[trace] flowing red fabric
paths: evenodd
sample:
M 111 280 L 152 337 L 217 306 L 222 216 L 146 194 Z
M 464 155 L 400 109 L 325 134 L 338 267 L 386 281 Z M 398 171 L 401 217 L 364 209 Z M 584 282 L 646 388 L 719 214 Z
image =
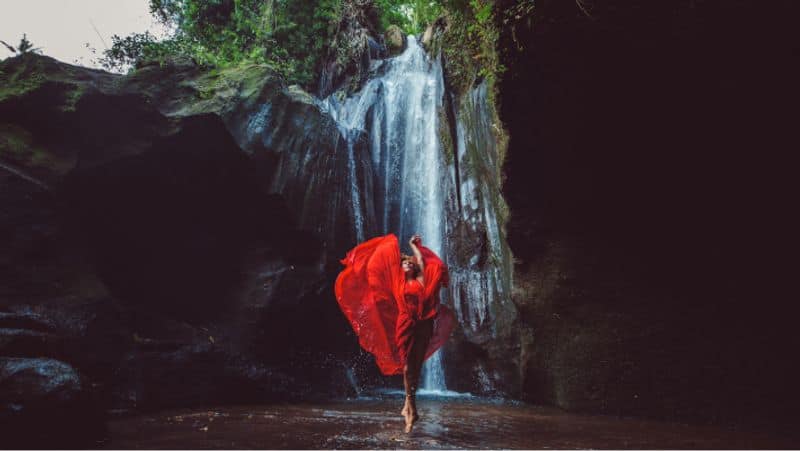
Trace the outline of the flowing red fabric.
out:
M 455 325 L 455 319 L 450 309 L 440 303 L 438 291 L 449 283 L 447 267 L 435 253 L 422 245 L 418 245 L 424 264 L 424 283 L 421 287 L 416 281 L 406 283 L 401 265 L 398 239 L 393 233 L 368 240 L 351 249 L 341 262 L 345 267 L 336 279 L 335 294 L 340 307 L 352 326 L 362 347 L 375 356 L 377 365 L 384 375 L 402 374 L 408 350 L 401 345 L 397 337 L 406 336 L 419 320 L 434 319 L 433 334 L 425 353 L 425 360 L 445 343 Z

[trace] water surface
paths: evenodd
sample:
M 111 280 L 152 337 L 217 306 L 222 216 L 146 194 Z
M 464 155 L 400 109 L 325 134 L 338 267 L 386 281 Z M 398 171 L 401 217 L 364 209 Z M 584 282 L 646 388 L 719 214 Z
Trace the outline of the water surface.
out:
M 796 439 L 762 430 L 686 424 L 598 415 L 586 415 L 566 413 L 557 409 L 481 399 L 468 396 L 448 397 L 422 397 L 418 402 L 421 419 L 410 435 L 403 432 L 403 420 L 399 413 L 402 406 L 401 398 L 383 396 L 320 404 L 290 404 L 229 406 L 203 409 L 177 409 L 154 414 L 114 419 L 109 426 L 110 439 L 105 448 L 128 449 L 208 449 L 212 448 L 271 449 L 343 448 L 347 449 L 402 448 L 447 449 L 473 448 L 576 449 L 596 448 L 635 449 L 659 448 L 678 449 L 696 448 L 710 449 L 797 448 L 800 444 Z

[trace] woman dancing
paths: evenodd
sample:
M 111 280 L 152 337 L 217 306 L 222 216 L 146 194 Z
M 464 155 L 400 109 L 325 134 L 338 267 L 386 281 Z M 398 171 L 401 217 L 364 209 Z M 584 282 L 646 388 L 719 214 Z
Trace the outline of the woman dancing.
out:
M 338 303 L 357 335 L 361 346 L 374 355 L 379 368 L 384 375 L 404 374 L 405 402 L 401 412 L 405 421 L 405 431 L 410 432 L 418 418 L 415 397 L 423 361 L 432 355 L 446 341 L 453 329 L 455 323 L 453 313 L 445 306 L 440 304 L 438 290 L 449 283 L 447 267 L 435 253 L 423 246 L 419 235 L 415 235 L 408 241 L 414 256 L 400 254 L 398 241 L 395 235 L 390 234 L 365 241 L 353 248 L 341 262 L 346 266 L 336 279 L 335 292 Z

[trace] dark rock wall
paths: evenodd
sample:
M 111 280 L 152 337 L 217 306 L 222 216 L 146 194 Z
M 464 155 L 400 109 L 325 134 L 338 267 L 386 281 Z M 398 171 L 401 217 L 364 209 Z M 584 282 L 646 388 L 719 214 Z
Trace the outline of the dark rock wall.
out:
M 333 122 L 319 111 L 307 93 L 286 87 L 266 67 L 254 66 L 211 72 L 189 64 L 144 67 L 125 77 L 79 68 L 34 54 L 5 61 L 1 64 L 0 133 L 2 229 L 13 238 L 3 242 L 1 307 L 4 311 L 29 312 L 79 327 L 55 329 L 52 339 L 37 341 L 36 331 L 6 326 L 0 356 L 52 357 L 64 360 L 86 375 L 92 387 L 100 387 L 106 407 L 151 409 L 167 406 L 345 393 L 353 389 L 335 352 L 356 353 L 353 337 L 331 297 L 332 272 L 325 265 L 345 250 L 330 238 L 352 236 L 350 217 L 340 214 L 350 202 L 336 186 L 346 160 L 338 157 L 344 144 Z M 157 383 L 165 378 L 183 382 L 194 390 Z M 62 346 L 63 340 L 85 346 Z
M 383 37 L 379 30 L 379 14 L 373 0 L 344 0 L 341 4 L 342 12 L 333 41 L 329 43 L 327 55 L 320 63 L 317 95 L 321 98 L 326 97 L 335 91 L 341 88 L 350 93 L 357 91 L 366 80 L 369 74 L 371 60 L 385 57 L 388 53 Z
M 519 396 L 519 343 L 524 332 L 519 329 L 516 306 L 511 302 L 512 272 L 512 255 L 506 239 L 505 224 L 508 218 L 508 209 L 501 193 L 501 168 L 507 137 L 489 95 L 488 82 L 479 81 L 462 96 L 448 91 L 446 97 L 451 114 L 441 114 L 441 127 L 447 130 L 452 119 L 452 139 L 444 139 L 445 154 L 450 155 L 449 170 L 455 187 L 445 206 L 449 247 L 447 257 L 450 275 L 449 301 L 460 323 L 452 341 L 445 349 L 446 374 L 449 388 L 486 395 Z
M 787 58 L 792 43 L 789 1 L 768 7 L 746 2 L 661 2 L 633 7 L 625 2 L 590 3 L 590 18 L 572 2 L 538 2 L 531 25 L 508 26 L 503 36 L 504 60 L 509 69 L 501 83 L 501 115 L 511 134 L 504 191 L 510 207 L 509 242 L 516 258 L 514 299 L 523 321 L 533 329 L 533 340 L 523 346 L 523 398 L 581 411 L 730 420 L 792 416 L 797 397 L 795 360 L 790 357 L 798 341 L 792 325 L 796 288 L 786 284 L 795 277 L 788 272 L 789 186 L 785 152 L 791 140 L 786 114 L 792 77 Z M 505 9 L 515 2 L 500 2 Z

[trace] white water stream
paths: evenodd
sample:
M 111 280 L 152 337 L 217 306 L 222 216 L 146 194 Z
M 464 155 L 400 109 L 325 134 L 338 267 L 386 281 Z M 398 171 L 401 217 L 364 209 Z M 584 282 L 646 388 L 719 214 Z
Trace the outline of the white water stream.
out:
M 444 258 L 444 232 L 445 222 L 443 177 L 446 173 L 438 136 L 438 113 L 442 107 L 444 84 L 440 59 L 431 60 L 413 36 L 409 36 L 407 49 L 400 55 L 380 62 L 379 75 L 369 80 L 359 92 L 341 101 L 337 100 L 335 94 L 321 101 L 321 105 L 336 121 L 348 144 L 349 187 L 353 200 L 352 213 L 358 240 L 362 242 L 365 238 L 364 194 L 359 191 L 366 185 L 358 178 L 355 151 L 357 140 L 364 136 L 368 137 L 375 188 L 374 204 L 376 227 L 381 234 L 395 233 L 401 241 L 401 246 L 406 247 L 405 241 L 417 232 L 421 235 L 426 246 Z M 424 363 L 422 388 L 427 390 L 446 391 L 441 354 L 438 352 Z

